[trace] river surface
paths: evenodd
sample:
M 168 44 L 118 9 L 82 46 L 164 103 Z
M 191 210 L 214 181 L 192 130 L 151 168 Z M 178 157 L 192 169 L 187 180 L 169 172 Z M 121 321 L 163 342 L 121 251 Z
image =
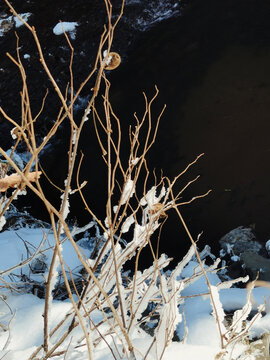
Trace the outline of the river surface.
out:
M 201 245 L 208 243 L 217 252 L 219 238 L 232 229 L 241 225 L 253 227 L 260 241 L 265 242 L 270 236 L 270 189 L 269 185 L 270 173 L 270 65 L 270 8 L 268 2 L 215 1 L 190 1 L 182 16 L 164 22 L 145 34 L 134 47 L 123 70 L 125 74 L 124 81 L 116 81 L 121 75 L 115 74 L 116 102 L 120 114 L 132 113 L 139 102 L 138 94 L 142 88 L 149 94 L 153 93 L 153 84 L 157 84 L 160 90 L 157 110 L 166 102 L 167 108 L 162 120 L 158 139 L 151 156 L 151 165 L 172 178 L 199 154 L 204 153 L 204 156 L 180 182 L 179 188 L 199 174 L 201 178 L 189 188 L 183 200 L 188 200 L 194 196 L 212 190 L 210 195 L 191 204 L 180 208 L 194 237 L 203 232 L 200 241 Z M 172 214 L 163 230 L 161 249 L 175 257 L 185 251 L 188 241 L 176 216 Z
M 150 96 L 154 93 L 154 84 L 158 86 L 160 94 L 153 111 L 154 117 L 166 102 L 167 108 L 160 125 L 158 139 L 149 158 L 149 166 L 156 169 L 157 174 L 162 169 L 165 175 L 173 177 L 199 154 L 204 153 L 204 157 L 180 180 L 179 189 L 198 174 L 201 178 L 184 193 L 183 201 L 212 189 L 211 195 L 180 208 L 195 239 L 202 232 L 200 244 L 209 244 L 217 252 L 219 238 L 227 232 L 240 225 L 253 226 L 260 241 L 264 242 L 270 238 L 270 160 L 270 143 L 269 139 L 270 117 L 270 1 L 192 0 L 183 2 L 169 1 L 170 7 L 158 17 L 153 9 L 162 10 L 162 2 L 129 1 L 128 7 L 146 4 L 147 11 L 137 7 L 135 18 L 131 19 L 132 11 L 126 15 L 116 35 L 116 50 L 122 52 L 123 62 L 120 68 L 110 74 L 112 103 L 123 124 L 123 133 L 127 132 L 128 126 L 133 123 L 134 110 L 141 114 L 143 107 L 142 90 Z M 87 197 L 98 213 L 102 214 L 104 194 L 104 173 L 96 156 L 99 150 L 93 138 L 90 142 L 88 135 L 81 142 L 82 151 L 91 153 L 85 160 L 88 165 L 82 173 L 82 177 L 90 177 L 90 185 Z M 164 227 L 161 239 L 161 250 L 179 260 L 189 246 L 189 242 L 176 216 L 172 213 Z M 86 45 L 86 35 L 78 30 L 78 53 L 85 52 L 75 66 L 78 76 L 87 68 L 87 55 L 90 51 Z M 53 175 L 63 153 L 60 139 L 60 144 L 44 157 L 43 162 L 48 164 L 46 170 Z M 63 61 L 67 61 L 59 42 L 52 58 L 56 74 L 68 75 L 60 71 Z M 68 21 L 77 21 L 79 16 L 86 21 L 87 15 L 72 3 Z M 74 215 L 79 222 L 86 222 L 86 215 L 81 204 L 74 200 Z M 44 31 L 48 50 L 55 39 Z M 51 14 L 50 27 L 60 18 L 66 19 L 57 14 Z M 41 216 L 40 205 L 35 203 L 31 209 Z M 8 85 L 3 89 L 6 79 L 2 81 L 3 94 L 8 98 Z M 52 109 L 47 107 L 47 118 L 53 117 Z M 42 6 L 48 17 L 50 12 L 43 1 Z M 87 19 L 91 23 L 95 8 Z M 55 175 L 55 180 L 60 185 L 62 180 Z M 100 28 L 97 22 L 91 31 Z M 46 22 L 44 18 L 41 26 L 45 29 Z M 68 5 L 62 4 L 68 14 Z M 34 88 L 39 88 L 33 78 Z M 15 101 L 10 101 L 12 108 Z

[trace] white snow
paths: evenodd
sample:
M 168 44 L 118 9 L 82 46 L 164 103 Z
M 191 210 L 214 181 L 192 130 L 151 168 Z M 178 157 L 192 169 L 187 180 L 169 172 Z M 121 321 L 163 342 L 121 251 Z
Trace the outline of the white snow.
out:
M 213 310 L 209 296 L 205 295 L 209 290 L 205 278 L 199 275 L 200 269 L 195 259 L 188 261 L 192 255 L 192 251 L 187 259 L 188 263 L 181 272 L 181 276 L 175 277 L 175 300 L 180 296 L 184 299 L 177 308 L 176 302 L 170 303 L 171 294 L 163 277 L 162 284 L 167 305 L 164 306 L 162 314 L 168 319 L 172 314 L 177 326 L 177 334 L 184 342 L 174 342 L 170 343 L 162 359 L 166 360 L 177 359 L 194 359 L 213 360 L 220 351 L 220 339 Z M 27 360 L 35 350 L 43 341 L 43 325 L 44 299 L 40 299 L 32 294 L 12 292 L 6 289 L 0 289 L 0 322 L 7 330 L 0 329 L 0 357 L 9 360 Z M 32 274 L 29 265 L 34 266 L 34 260 L 14 269 L 8 270 L 17 264 L 30 259 L 38 248 L 41 250 L 40 255 L 45 264 L 49 265 L 52 255 L 54 240 L 53 234 L 49 229 L 41 228 L 21 228 L 17 230 L 10 230 L 0 233 L 0 278 L 10 283 L 22 275 L 28 276 L 33 281 L 42 281 L 42 274 Z M 244 308 L 247 300 L 247 292 L 245 288 L 230 288 L 219 290 L 221 280 L 215 272 L 208 272 L 208 277 L 215 300 L 218 305 L 218 314 L 222 321 L 225 310 L 231 312 Z M 51 304 L 49 325 L 51 330 L 72 308 L 70 300 L 60 301 L 53 300 Z M 132 334 L 132 340 L 138 360 L 143 358 L 143 354 L 148 348 L 154 339 L 142 330 L 133 329 Z M 266 301 L 266 311 L 270 311 L 270 290 L 261 287 L 253 289 L 253 295 L 248 305 L 249 310 L 245 312 L 243 319 L 252 307 L 255 311 L 259 305 Z M 68 360 L 83 360 L 88 358 L 86 347 L 76 349 L 76 341 L 82 336 L 78 327 L 66 346 L 70 343 Z M 75 273 L 82 265 L 69 241 L 64 241 L 62 254 L 64 261 Z M 265 332 L 270 332 L 270 313 L 258 320 L 250 332 L 250 336 L 259 336 Z M 95 360 L 109 360 L 113 359 L 111 352 L 103 341 L 93 349 Z M 155 354 L 162 354 L 162 343 L 166 343 L 166 326 L 159 334 L 158 342 L 149 353 L 149 360 L 157 360 Z M 235 345 L 232 360 L 244 351 L 245 346 L 241 343 Z M 103 316 L 101 312 L 95 311 L 92 318 L 96 323 L 102 320 Z M 145 226 L 139 226 L 135 236 L 140 237 L 145 230 Z M 113 347 L 118 338 L 110 338 L 110 346 Z M 86 249 L 80 248 L 84 253 L 86 260 L 90 254 Z M 130 218 L 124 226 L 130 226 L 134 219 Z M 176 313 L 171 312 L 170 308 L 174 303 Z M 100 328 L 105 332 L 107 328 L 104 323 Z M 64 354 L 59 356 L 59 360 L 67 359 Z M 184 285 L 185 280 L 191 277 L 190 281 Z M 235 318 L 239 317 L 241 313 L 235 313 Z M 137 272 L 138 279 L 143 273 Z M 147 294 L 147 285 L 145 284 L 145 294 Z M 117 247 L 116 251 L 122 249 Z
M 152 207 L 156 204 L 159 203 L 162 198 L 166 195 L 166 191 L 165 187 L 162 187 L 160 194 L 157 196 L 156 195 L 157 190 L 155 186 L 153 186 L 146 194 L 141 200 L 140 203 L 143 206 L 147 205 L 151 208 Z
M 135 185 L 133 181 L 134 180 L 128 179 L 127 180 L 124 186 L 121 198 L 121 203 L 119 204 L 124 205 L 127 201 L 127 200 L 131 198 L 135 192 Z
M 13 132 L 18 128 L 15 127 L 13 128 L 12 129 L 10 132 L 11 136 L 15 141 L 17 139 L 17 135 Z
M 108 56 L 108 57 L 105 62 L 106 55 L 107 57 L 108 52 L 106 49 L 103 53 L 104 60 L 106 65 L 109 65 L 112 59 L 112 56 Z
M 131 160 L 131 164 L 134 166 L 138 163 L 139 159 L 137 156 L 136 158 Z
M 240 257 L 236 255 L 232 255 L 231 258 L 232 261 L 236 262 L 240 261 Z
M 69 199 L 68 196 L 65 202 L 65 205 L 63 209 L 63 218 L 65 221 L 68 215 L 70 210 L 69 211 L 70 207 L 69 203 Z M 60 197 L 61 201 L 62 199 L 61 205 L 61 209 L 63 206 L 64 201 L 65 197 L 65 194 L 63 193 Z M 63 232 L 63 227 L 62 230 Z
M 31 294 L 15 294 L 8 296 L 6 302 L 0 301 L 1 322 L 8 322 L 14 316 L 10 332 L 11 337 L 10 342 L 6 349 L 2 350 L 4 347 L 8 338 L 9 332 L 1 332 L 0 337 L 0 355 L 4 356 L 7 352 L 9 354 L 6 358 L 11 360 L 19 359 L 23 360 L 28 358 L 31 353 L 35 350 L 36 346 L 42 342 L 43 332 L 42 334 L 43 324 L 44 300 L 37 297 Z M 71 304 L 69 303 L 54 301 L 51 308 L 51 313 L 52 325 L 56 325 L 57 323 L 66 312 L 70 310 Z M 7 307 L 6 303 L 8 304 L 9 308 Z
M 88 121 L 89 119 L 89 115 L 91 111 L 91 108 L 87 109 L 86 108 L 84 115 L 84 122 Z
M 3 36 L 4 36 L 4 34 L 12 29 L 13 29 L 14 24 L 16 28 L 17 28 L 23 25 L 23 22 L 17 18 L 18 17 L 11 15 L 13 16 L 11 16 L 4 18 L 0 18 L 0 37 Z M 18 15 L 21 17 L 25 22 L 27 22 L 29 17 L 33 14 L 30 13 L 23 13 Z
M 53 31 L 54 34 L 56 35 L 60 35 L 64 33 L 65 31 L 66 33 L 69 32 L 73 40 L 75 38 L 75 34 L 76 28 L 78 25 L 78 23 L 76 22 L 59 22 L 58 24 L 54 26 Z
M 26 22 L 28 21 L 28 19 L 31 15 L 31 13 L 23 13 L 18 15 Z M 23 25 L 23 22 L 16 17 L 14 17 L 15 25 L 17 28 Z
M 5 216 L 3 214 L 0 218 L 0 232 L 2 230 L 6 222 Z
M 270 240 L 268 240 L 265 245 L 265 247 L 268 253 L 270 253 Z
M 72 144 L 74 145 L 75 144 L 77 135 L 77 131 L 75 130 L 73 130 Z
M 128 216 L 122 225 L 121 229 L 122 233 L 125 233 L 129 231 L 130 227 L 135 221 L 133 214 L 129 216 Z
M 37 249 L 40 248 L 40 253 L 39 257 L 48 267 L 52 257 L 53 249 L 55 242 L 52 231 L 48 229 L 38 228 L 22 228 L 18 230 L 10 230 L 0 233 L 0 245 L 1 249 L 0 254 L 0 275 L 5 281 L 9 281 L 10 277 L 19 276 L 23 274 L 29 276 L 31 272 L 29 266 L 34 263 L 34 259 L 24 265 L 22 263 L 28 259 L 30 259 Z M 69 268 L 73 270 L 81 268 L 81 264 L 77 256 L 73 247 L 69 241 L 64 241 L 62 245 L 63 247 L 62 256 L 66 264 L 68 264 Z M 36 281 L 43 280 L 42 274 L 32 274 L 31 277 Z M 90 252 L 87 249 L 83 249 L 83 251 L 87 256 Z M 21 266 L 14 268 L 17 264 L 22 264 Z

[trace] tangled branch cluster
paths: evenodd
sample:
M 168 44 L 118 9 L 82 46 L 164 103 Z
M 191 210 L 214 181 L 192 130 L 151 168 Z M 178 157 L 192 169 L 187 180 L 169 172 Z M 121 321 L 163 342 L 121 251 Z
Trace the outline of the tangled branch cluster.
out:
M 120 153 L 122 135 L 120 122 L 111 105 L 109 94 L 111 85 L 105 71 L 115 69 L 120 63 L 120 56 L 111 50 L 114 32 L 123 12 L 124 2 L 119 13 L 113 23 L 112 6 L 109 0 L 104 0 L 108 21 L 101 36 L 96 59 L 92 69 L 80 86 L 75 91 L 72 70 L 74 50 L 67 35 L 66 40 L 70 49 L 69 80 L 64 93 L 59 87 L 48 67 L 35 29 L 22 19 L 9 2 L 5 0 L 12 13 L 20 19 L 33 36 L 39 55 L 42 68 L 53 85 L 61 106 L 56 120 L 41 143 L 37 146 L 35 123 L 43 110 L 47 94 L 43 97 L 41 109 L 37 116 L 32 116 L 26 73 L 20 57 L 19 40 L 17 35 L 17 58 L 7 54 L 17 67 L 22 79 L 21 101 L 22 107 L 21 124 L 17 123 L 0 106 L 0 113 L 14 127 L 11 134 L 14 140 L 12 151 L 9 155 L 0 147 L 0 153 L 8 165 L 1 173 L 0 185 L 1 199 L 1 225 L 4 224 L 5 213 L 15 198 L 25 186 L 43 201 L 50 218 L 50 232 L 54 239 L 50 261 L 43 273 L 45 290 L 43 326 L 44 332 L 42 343 L 28 359 L 46 359 L 57 356 L 64 360 L 67 354 L 85 348 L 89 359 L 94 359 L 96 350 L 101 343 L 105 343 L 114 359 L 161 359 L 172 340 L 178 323 L 185 320 L 179 312 L 179 307 L 185 300 L 180 291 L 204 275 L 210 291 L 204 295 L 210 297 L 221 341 L 222 356 L 226 356 L 226 349 L 247 332 L 242 326 L 250 307 L 250 301 L 242 314 L 238 313 L 228 330 L 224 325 L 224 314 L 218 298 L 218 287 L 213 287 L 208 280 L 207 272 L 216 270 L 219 261 L 207 269 L 197 249 L 196 245 L 178 208 L 208 194 L 199 195 L 186 202 L 181 202 L 181 195 L 197 178 L 191 181 L 175 195 L 174 190 L 175 183 L 198 160 L 199 156 L 171 181 L 164 176 L 149 187 L 148 183 L 149 173 L 146 156 L 155 141 L 160 120 L 165 107 L 155 121 L 151 118 L 151 107 L 158 94 L 158 88 L 150 101 L 144 93 L 145 111 L 140 120 L 135 113 L 135 125 L 129 129 L 130 147 L 128 165 L 123 164 Z M 79 140 L 87 120 L 93 121 L 102 156 L 107 169 L 107 185 L 106 219 L 99 219 L 88 204 L 83 192 L 86 181 L 80 184 L 80 169 L 83 165 L 83 157 L 78 156 Z M 68 122 L 70 137 L 67 162 L 68 171 L 63 190 L 60 194 L 61 204 L 59 210 L 46 198 L 39 180 L 42 172 L 39 162 L 40 153 L 57 132 L 63 122 Z M 170 210 L 175 210 L 191 241 L 191 249 L 170 274 L 163 269 L 171 262 L 165 255 L 160 255 L 151 242 L 152 233 L 160 229 Z M 74 237 L 80 230 L 71 227 L 66 223 L 69 213 L 69 199 L 75 191 L 79 192 L 82 202 L 99 230 L 99 242 L 92 259 L 88 259 Z M 60 275 L 73 309 L 52 329 L 50 310 L 55 289 Z M 63 258 L 62 249 L 64 240 L 70 242 L 84 272 L 84 279 L 80 286 Z M 95 84 L 80 122 L 74 120 L 73 109 L 79 96 L 91 79 Z M 151 249 L 153 265 L 142 272 L 137 269 L 141 252 L 146 245 Z M 31 156 L 22 169 L 15 160 L 16 149 L 22 141 Z M 193 276 L 185 279 L 181 277 L 181 272 L 191 259 L 196 260 L 200 268 Z M 21 268 L 36 260 L 45 261 L 44 241 L 26 262 L 17 266 Z M 147 327 L 152 328 L 153 336 L 148 338 L 146 349 L 136 347 L 136 340 Z M 0 273 L 1 286 L 16 291 L 21 286 L 10 285 L 5 277 L 12 272 L 13 268 Z M 123 269 L 124 264 L 134 257 L 135 269 L 132 275 L 126 276 Z M 98 111 L 95 105 L 96 97 L 103 97 L 103 112 Z M 133 236 L 130 242 L 123 242 L 123 236 L 128 232 Z M 120 190 L 120 197 L 117 203 L 113 195 L 116 188 Z M 144 184 L 142 193 L 137 192 L 138 181 Z M 71 190 L 72 179 L 76 179 L 77 189 Z M 15 188 L 11 195 L 6 192 L 9 188 Z M 9 331 L 5 325 L 0 324 L 3 331 Z M 105 85 L 105 91 L 101 94 L 101 84 Z M 233 282 L 219 286 L 231 286 Z M 142 138 L 142 129 L 146 135 Z

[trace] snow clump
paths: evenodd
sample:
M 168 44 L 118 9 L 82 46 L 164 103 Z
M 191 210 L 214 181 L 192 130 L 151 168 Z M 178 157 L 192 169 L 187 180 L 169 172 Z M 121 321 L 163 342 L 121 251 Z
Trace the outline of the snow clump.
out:
M 60 35 L 64 33 L 65 32 L 69 32 L 72 39 L 75 39 L 75 34 L 76 26 L 78 26 L 78 23 L 76 22 L 59 22 L 53 29 L 53 33 L 56 35 Z

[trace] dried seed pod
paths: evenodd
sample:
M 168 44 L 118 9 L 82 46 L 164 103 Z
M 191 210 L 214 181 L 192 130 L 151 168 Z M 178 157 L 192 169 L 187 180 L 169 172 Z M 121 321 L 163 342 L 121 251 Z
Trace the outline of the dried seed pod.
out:
M 17 186 L 20 186 L 22 189 L 25 185 L 22 178 L 19 174 L 15 173 L 14 174 L 7 176 L 1 179 L 0 180 L 0 192 L 4 192 L 9 188 L 13 188 Z M 27 179 L 31 182 L 34 182 L 39 179 L 42 173 L 41 171 L 36 171 L 38 172 L 31 172 L 26 175 Z
M 160 218 L 161 217 L 165 217 L 167 216 L 164 210 L 164 205 L 160 203 L 157 203 L 153 205 L 149 212 L 153 215 L 159 213 Z
M 119 54 L 115 52 L 110 52 L 108 55 L 108 57 L 110 60 L 106 66 L 105 65 L 105 70 L 113 70 L 117 68 L 120 64 L 121 62 L 121 58 Z

